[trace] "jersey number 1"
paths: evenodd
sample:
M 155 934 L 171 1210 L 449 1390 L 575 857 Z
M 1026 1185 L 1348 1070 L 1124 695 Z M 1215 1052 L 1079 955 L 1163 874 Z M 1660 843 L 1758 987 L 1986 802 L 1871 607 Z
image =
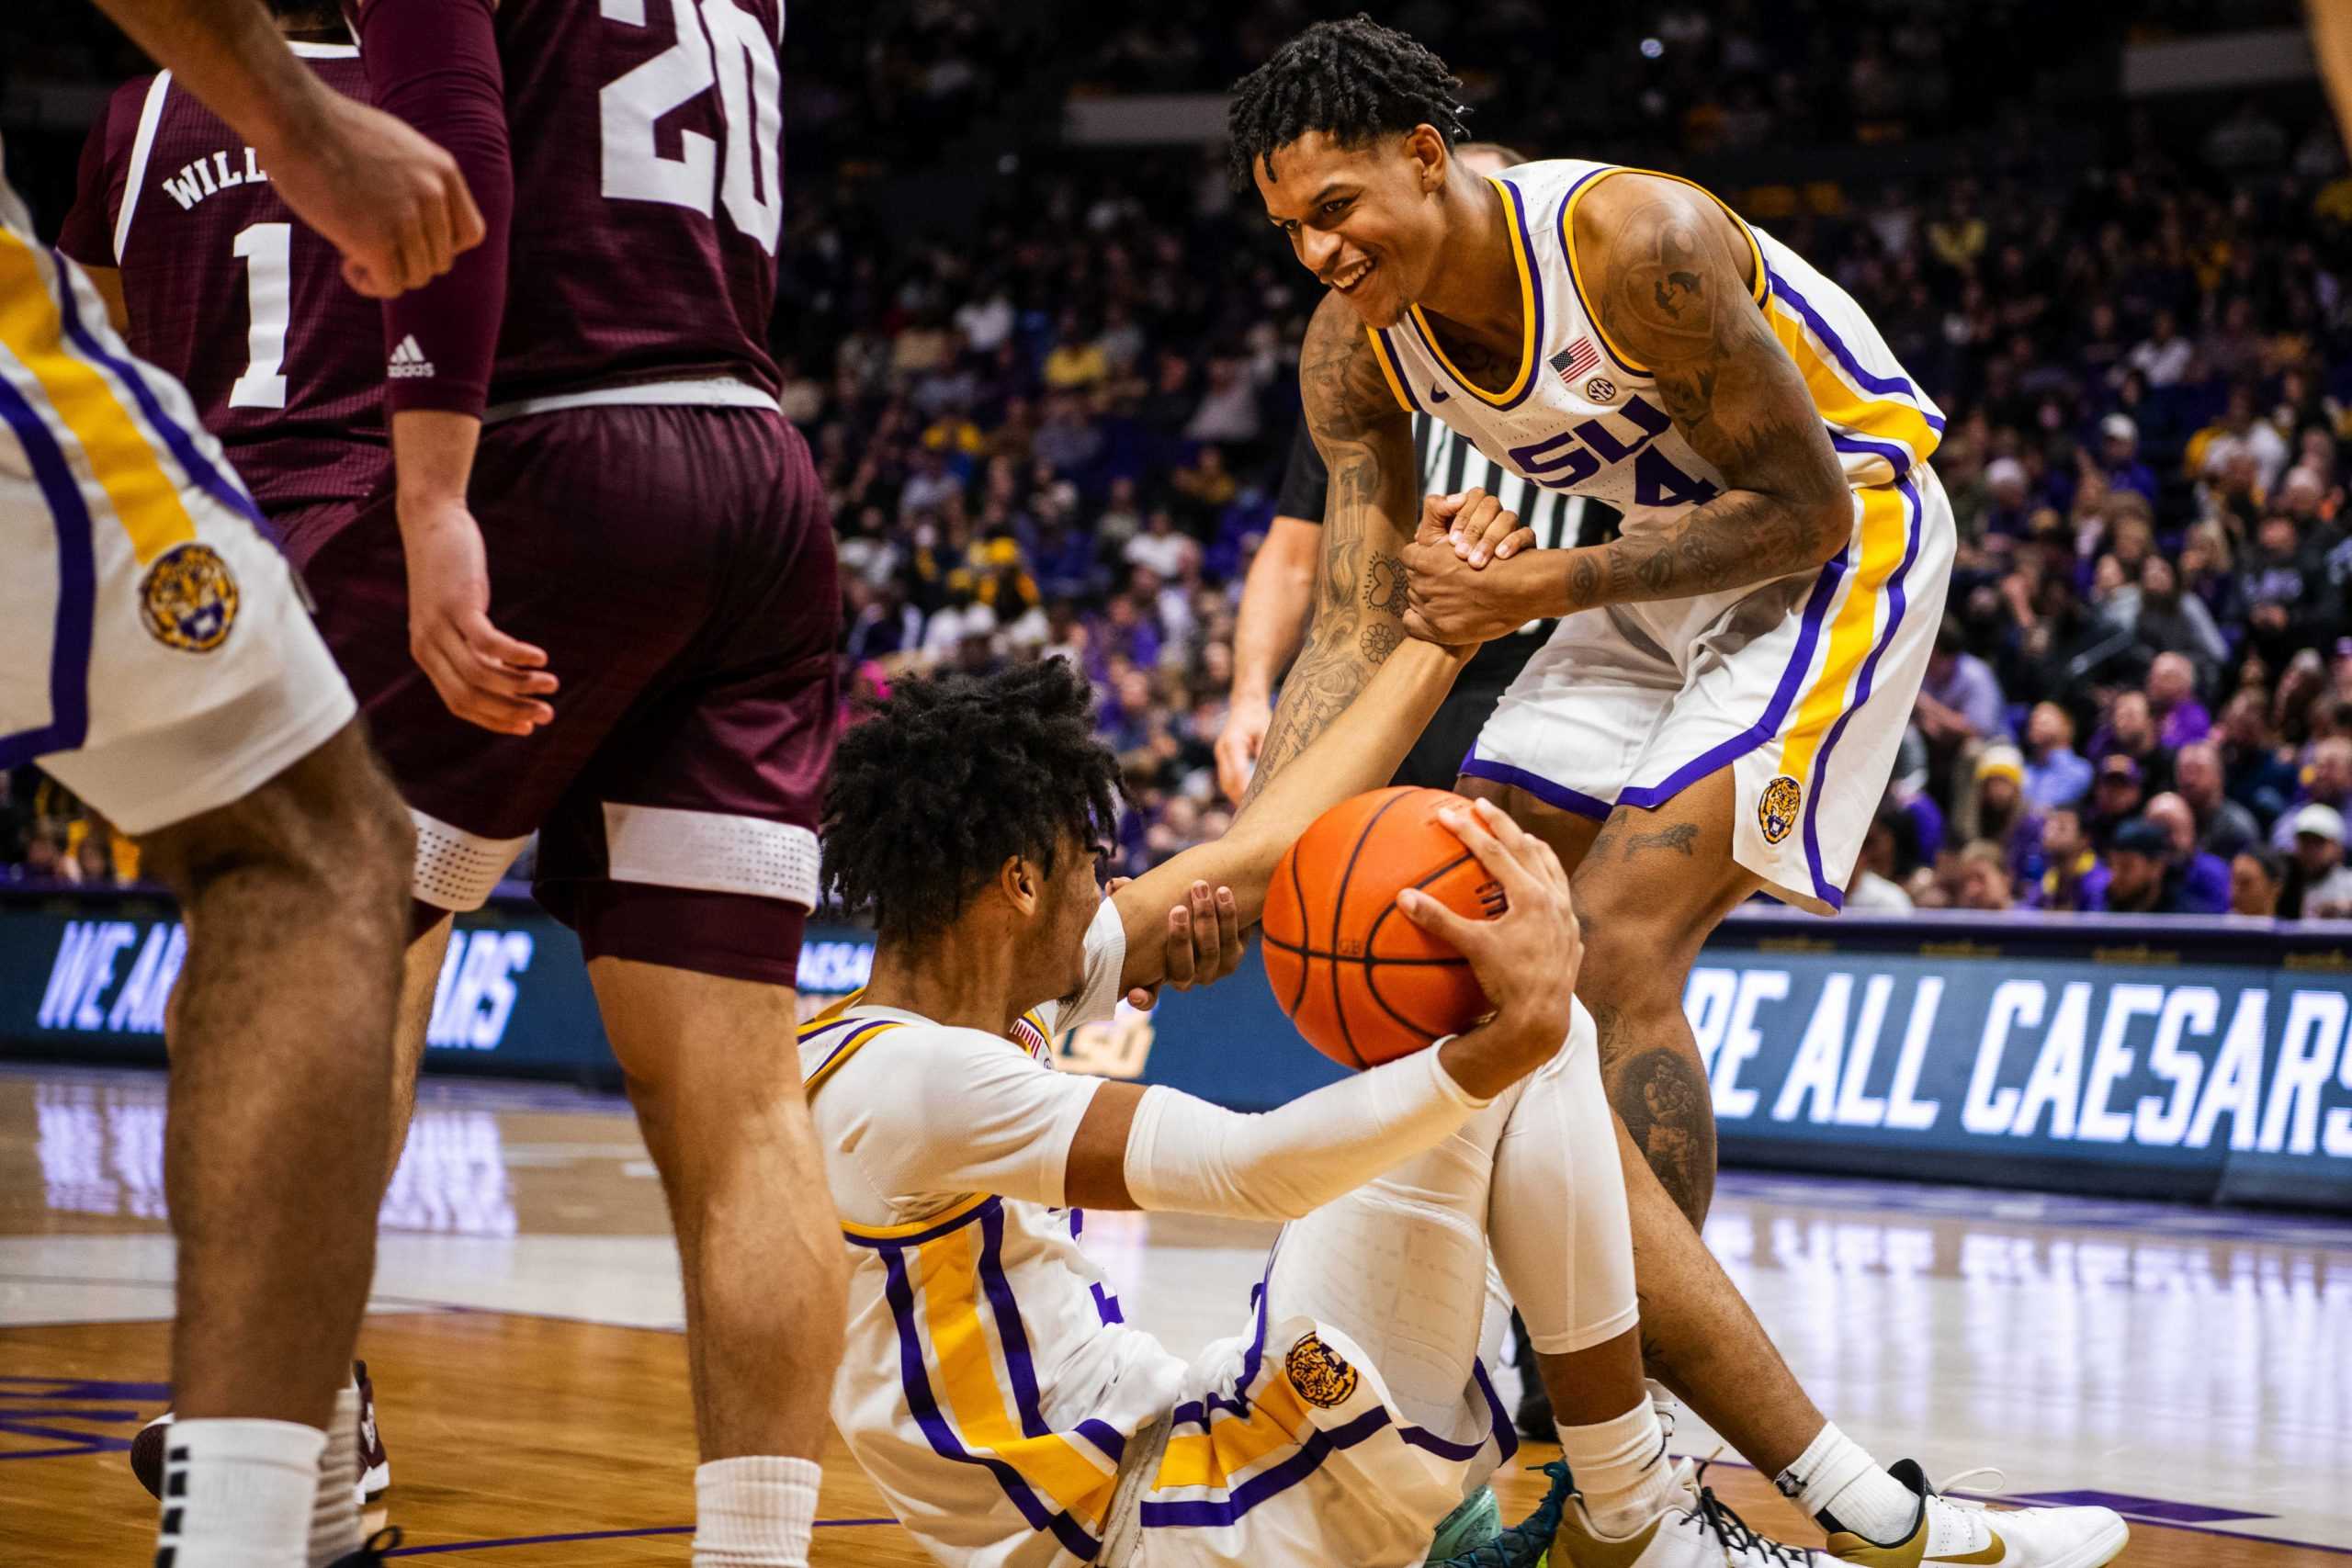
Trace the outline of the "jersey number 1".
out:
M 729 0 L 599 0 L 604 19 L 646 28 L 648 5 L 669 9 L 675 39 L 672 45 L 601 89 L 602 192 L 608 198 L 663 202 L 713 216 L 715 193 L 737 228 L 772 254 L 776 251 L 782 209 L 778 150 L 781 88 L 775 42 L 767 37 L 759 17 Z M 680 127 L 676 157 L 662 154 L 656 123 L 716 86 L 725 141 L 723 175 L 718 169 L 719 150 L 710 136 Z
M 228 400 L 231 407 L 285 408 L 288 384 L 283 369 L 290 310 L 290 223 L 281 221 L 253 224 L 235 234 L 232 253 L 247 263 L 248 367 L 232 386 Z

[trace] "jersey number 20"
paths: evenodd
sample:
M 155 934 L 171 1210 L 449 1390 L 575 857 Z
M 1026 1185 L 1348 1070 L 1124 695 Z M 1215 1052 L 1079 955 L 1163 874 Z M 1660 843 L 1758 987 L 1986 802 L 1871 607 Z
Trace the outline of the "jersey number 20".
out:
M 599 0 L 603 18 L 634 27 L 648 27 L 648 6 L 668 8 L 675 35 L 673 45 L 601 89 L 602 192 L 607 198 L 657 201 L 714 215 L 714 193 L 736 226 L 773 254 L 777 247 L 782 209 L 778 149 L 781 88 L 775 40 L 768 37 L 759 17 L 727 0 Z M 720 151 L 711 137 L 691 130 L 678 130 L 679 155 L 663 157 L 657 143 L 655 123 L 715 87 L 725 137 L 723 175 L 719 169 Z

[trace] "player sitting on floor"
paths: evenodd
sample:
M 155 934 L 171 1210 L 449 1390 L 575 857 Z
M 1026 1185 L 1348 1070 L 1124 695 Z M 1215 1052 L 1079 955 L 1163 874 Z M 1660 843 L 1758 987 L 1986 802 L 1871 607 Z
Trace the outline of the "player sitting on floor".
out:
M 1464 655 L 1417 643 L 1397 650 L 1359 701 L 1215 843 L 1198 847 L 1104 898 L 1093 864 L 1115 821 L 1116 759 L 1094 738 L 1090 691 L 1060 662 L 910 684 L 843 738 L 826 806 L 826 882 L 879 931 L 869 988 L 803 1030 L 802 1064 L 829 1182 L 852 1257 L 850 1338 L 831 1411 L 851 1449 L 913 1534 L 947 1564 L 1421 1564 L 1437 1529 L 1514 1450 L 1516 1439 L 1488 1377 L 1511 1294 L 1528 1320 L 1580 1492 L 1542 1544 L 1603 1538 L 1624 1568 L 1804 1563 L 1812 1554 L 1758 1540 L 1673 1464 L 1642 1380 L 1625 1197 L 1589 1015 L 1567 998 L 1581 941 L 1555 857 L 1487 804 L 1446 814 L 1509 898 L 1498 919 L 1468 922 L 1414 894 L 1406 913 L 1464 952 L 1496 1010 L 1471 1031 L 1257 1116 L 1230 1112 L 1175 1091 L 1055 1072 L 1048 1041 L 1062 1027 L 1106 1018 L 1123 990 L 1160 981 L 1188 924 L 1207 944 L 1235 950 L 1283 849 L 1328 807 L 1385 782 L 1446 693 Z M 1083 1209 L 1147 1209 L 1285 1221 L 1243 1331 L 1187 1362 L 1124 1319 L 1107 1280 L 1079 1247 Z

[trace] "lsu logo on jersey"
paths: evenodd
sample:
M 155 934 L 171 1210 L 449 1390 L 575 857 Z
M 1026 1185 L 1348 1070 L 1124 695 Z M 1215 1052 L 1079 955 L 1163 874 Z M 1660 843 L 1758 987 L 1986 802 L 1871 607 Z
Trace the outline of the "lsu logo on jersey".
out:
M 1284 1376 L 1305 1402 L 1321 1408 L 1332 1408 L 1345 1402 L 1356 1390 L 1360 1379 L 1357 1371 L 1317 1335 L 1310 1333 L 1292 1346 L 1284 1359 Z
M 1783 774 L 1772 780 L 1764 789 L 1758 804 L 1758 817 L 1760 829 L 1769 843 L 1778 844 L 1785 839 L 1796 824 L 1802 802 L 1802 788 L 1793 777 Z
M 226 562 L 210 546 L 191 542 L 178 545 L 156 560 L 141 580 L 140 589 L 141 620 L 150 633 L 164 645 L 185 652 L 204 653 L 219 649 L 231 634 L 239 606 L 239 589 Z

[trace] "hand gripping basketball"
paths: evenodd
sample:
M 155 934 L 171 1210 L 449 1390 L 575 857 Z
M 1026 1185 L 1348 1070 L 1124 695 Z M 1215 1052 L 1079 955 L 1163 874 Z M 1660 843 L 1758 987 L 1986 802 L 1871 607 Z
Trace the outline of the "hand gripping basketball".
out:
M 1521 829 L 1490 801 L 1480 800 L 1464 807 L 1448 806 L 1438 816 L 1503 888 L 1507 903 L 1502 914 L 1485 919 L 1467 919 L 1417 888 L 1399 892 L 1396 906 L 1415 923 L 1464 955 L 1495 1010 L 1476 1033 L 1491 1036 L 1507 1054 L 1534 1053 L 1517 1071 L 1530 1070 L 1556 1051 L 1569 1031 L 1572 998 L 1582 958 L 1581 932 L 1572 907 L 1568 878 L 1551 848 Z

